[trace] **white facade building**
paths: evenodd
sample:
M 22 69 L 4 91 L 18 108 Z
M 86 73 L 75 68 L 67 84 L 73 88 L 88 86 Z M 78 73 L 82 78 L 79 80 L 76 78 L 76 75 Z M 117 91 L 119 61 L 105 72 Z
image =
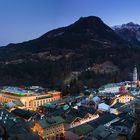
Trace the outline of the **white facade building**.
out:
M 106 112 L 109 112 L 110 108 L 110 106 L 104 103 L 100 103 L 98 106 L 98 110 Z
M 116 84 L 108 84 L 100 88 L 99 89 L 99 93 L 118 93 L 119 92 L 120 84 L 119 86 Z

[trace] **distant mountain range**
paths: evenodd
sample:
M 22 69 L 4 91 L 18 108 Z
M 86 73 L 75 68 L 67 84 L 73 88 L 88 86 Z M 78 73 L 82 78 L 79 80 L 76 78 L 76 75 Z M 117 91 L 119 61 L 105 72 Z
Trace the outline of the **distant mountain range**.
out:
M 99 83 L 98 85 L 108 82 L 111 82 L 116 75 L 116 80 L 128 79 L 128 74 L 136 63 L 139 67 L 140 61 L 140 49 L 134 47 L 137 46 L 132 41 L 127 39 L 127 36 L 123 37 L 119 32 L 130 29 L 122 28 L 126 26 L 133 27 L 132 22 L 127 25 L 123 25 L 120 27 L 114 27 L 113 29 L 108 26 L 98 17 L 92 16 L 87 17 L 82 17 L 77 21 L 69 26 L 56 29 L 48 32 L 40 37 L 36 39 L 16 44 L 10 44 L 7 46 L 0 48 L 0 85 L 22 85 L 20 84 L 28 85 L 39 85 L 55 87 L 56 86 L 62 86 L 67 78 L 71 80 L 71 73 L 76 72 L 80 73 L 79 80 L 84 81 L 84 84 L 92 79 L 94 83 Z M 112 63 L 112 66 L 116 66 L 114 67 L 121 70 L 117 73 L 107 73 L 108 76 L 104 77 L 103 72 L 101 75 L 98 71 L 90 77 L 85 76 L 88 68 L 101 64 L 108 61 Z M 133 33 L 134 28 L 131 28 Z M 137 41 L 139 41 L 138 38 L 137 36 Z M 140 25 L 133 25 L 138 26 Z M 106 80 L 109 79 L 110 81 Z
M 110 27 L 103 23 L 103 21 L 98 17 L 91 16 L 89 17 L 81 17 L 79 20 L 72 24 L 66 27 L 59 28 L 48 32 L 40 37 L 36 39 L 21 43 L 15 44 L 9 44 L 9 45 L 2 48 L 0 48 L 0 53 L 1 53 L 0 57 L 4 57 L 6 52 L 8 55 L 6 55 L 6 59 L 14 56 L 9 55 L 9 53 L 9 52 L 16 55 L 14 57 L 19 57 L 17 55 L 17 54 L 22 53 L 20 54 L 21 56 L 23 52 L 25 56 L 27 52 L 28 53 L 33 53 L 35 54 L 41 52 L 47 51 L 68 49 L 72 50 L 76 50 L 80 48 L 83 48 L 84 45 L 88 45 L 92 47 L 93 48 L 97 47 L 100 48 L 120 47 L 128 46 L 128 44 L 115 33 Z
M 140 47 L 140 25 L 138 24 L 136 24 L 132 22 L 118 26 L 114 26 L 113 28 L 116 33 L 122 38 L 130 43 L 134 46 L 136 47 Z

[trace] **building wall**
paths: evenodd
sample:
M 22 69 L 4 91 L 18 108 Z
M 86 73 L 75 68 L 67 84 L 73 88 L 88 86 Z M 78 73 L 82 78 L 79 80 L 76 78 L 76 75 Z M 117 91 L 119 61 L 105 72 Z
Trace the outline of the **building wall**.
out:
M 41 105 L 43 105 L 47 103 L 51 102 L 55 100 L 58 100 L 52 97 L 50 98 L 36 99 L 31 101 L 32 107 L 35 108 Z
M 35 108 L 41 105 L 43 105 L 50 102 L 57 100 L 59 100 L 61 97 L 61 92 L 55 91 L 51 92 L 49 92 L 44 95 L 37 96 L 37 99 L 36 100 L 32 100 L 32 104 L 31 102 L 33 108 Z M 48 97 L 45 98 L 46 95 L 49 95 L 48 96 Z
M 118 101 L 121 103 L 126 103 L 132 100 L 134 100 L 134 97 L 129 95 L 124 95 L 119 97 L 118 96 Z
M 41 95 L 36 95 L 24 96 L 20 97 L 22 96 L 11 95 L 13 94 L 1 93 L 0 96 L 0 103 L 2 103 L 14 101 L 21 101 L 24 105 L 25 108 L 32 109 L 44 104 L 48 103 L 49 102 L 53 102 L 51 101 L 57 100 L 61 98 L 61 92 L 51 92 Z
M 14 101 L 21 101 L 24 105 L 26 108 L 30 108 L 31 106 L 30 101 L 31 103 L 31 101 L 36 99 L 36 96 L 29 96 L 21 97 L 13 95 L 7 94 L 3 94 L 5 93 L 1 94 L 0 99 L 0 103 L 2 103 Z
M 88 114 L 83 118 L 77 118 L 70 124 L 69 128 L 66 129 L 72 128 L 83 124 L 84 124 L 97 119 L 98 117 L 99 119 L 99 115 L 98 114 L 94 115 L 96 114 Z M 67 126 L 68 128 L 68 125 Z
M 74 133 L 70 131 L 66 131 L 65 134 L 65 136 L 66 140 L 78 140 L 79 138 L 79 136 Z
M 33 132 L 37 132 L 39 135 L 43 137 L 44 133 L 44 129 L 38 124 L 40 123 L 35 123 L 34 127 L 32 129 Z
M 61 136 L 59 135 L 64 134 L 64 125 L 62 124 L 54 125 L 48 128 L 44 129 L 41 127 L 39 123 L 35 123 L 34 127 L 31 129 L 35 132 L 39 132 L 38 133 L 42 138 L 50 140 L 55 140 L 56 138 L 56 136 Z

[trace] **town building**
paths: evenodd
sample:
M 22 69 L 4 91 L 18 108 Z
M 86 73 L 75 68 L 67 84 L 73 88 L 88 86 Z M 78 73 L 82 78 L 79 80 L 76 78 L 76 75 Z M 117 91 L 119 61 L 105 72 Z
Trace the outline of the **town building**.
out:
M 53 116 L 49 118 L 44 116 L 42 117 L 37 121 L 36 120 L 32 128 L 33 132 L 37 132 L 43 139 L 44 140 L 56 140 L 57 138 L 59 139 L 60 137 L 64 137 L 64 126 L 65 120 L 60 116 Z
M 131 115 L 125 114 L 121 116 L 119 120 L 111 124 L 112 127 L 119 132 L 120 135 L 122 135 L 126 136 L 128 140 L 131 140 L 132 137 L 136 131 L 136 122 L 135 118 L 130 116 Z
M 99 92 L 100 94 L 107 93 L 118 93 L 119 92 L 120 84 L 115 83 L 117 84 L 108 84 L 103 86 L 99 88 Z
M 88 137 L 89 134 L 92 133 L 93 129 L 93 127 L 87 124 L 84 124 L 73 128 L 66 131 L 65 132 L 65 139 L 68 140 L 77 140 Z
M 39 140 L 39 135 L 36 134 L 38 133 L 33 133 L 31 129 L 30 128 L 29 124 L 22 119 L 21 118 L 17 118 L 14 114 L 10 113 L 7 111 L 3 109 L 1 109 L 0 112 L 0 139 L 7 140 L 26 140 L 24 139 L 29 140 Z
M 119 112 L 118 109 L 122 107 L 121 106 L 125 105 L 122 103 L 117 102 L 111 106 L 110 109 L 110 113 L 117 115 L 119 115 L 121 113 L 123 112 Z
M 124 81 L 126 82 L 114 83 L 107 84 L 103 86 L 98 89 L 99 93 L 99 94 L 103 94 L 110 93 L 115 94 L 120 93 L 120 90 L 122 86 L 126 89 L 131 87 L 132 85 L 133 84 L 129 81 Z
M 131 87 L 129 90 L 130 93 L 135 96 L 139 96 L 140 94 L 140 87 Z
M 26 121 L 30 121 L 33 117 L 37 116 L 37 113 L 31 110 L 28 110 L 17 108 L 12 111 L 10 112 L 12 113 L 18 117 L 24 119 Z
M 105 112 L 109 112 L 110 108 L 110 106 L 104 103 L 100 103 L 98 106 L 98 110 L 101 111 Z
M 104 125 L 99 125 L 93 132 L 92 137 L 91 135 L 91 140 L 126 140 L 126 136 L 120 136 L 118 131 L 117 131 L 114 129 L 110 127 L 102 126 Z
M 1 89 L 0 99 L 0 103 L 4 103 L 11 102 L 15 103 L 16 105 L 22 108 L 30 109 L 34 109 L 41 105 L 57 100 L 61 98 L 61 92 L 55 91 L 44 92 L 38 93 L 31 92 L 27 90 L 23 90 L 19 88 L 13 87 L 9 87 L 7 88 L 6 88 L 2 90 Z
M 68 109 L 65 113 L 64 115 L 64 119 L 66 120 L 65 128 L 66 130 L 72 128 L 77 127 L 75 126 L 79 126 L 81 125 L 97 119 L 98 117 L 99 119 L 99 115 L 97 111 L 93 108 L 89 107 L 79 106 L 80 107 Z
M 95 129 L 100 125 L 105 125 L 112 122 L 112 121 L 116 120 L 118 116 L 113 114 L 107 113 L 104 114 L 100 116 L 100 117 L 95 120 L 88 122 L 89 126 L 90 125 Z
M 54 112 L 59 108 L 57 106 L 51 103 L 47 103 L 47 104 L 42 105 L 37 108 L 37 110 L 41 113 L 45 114 L 46 115 Z
M 135 99 L 135 97 L 127 93 L 123 94 L 118 97 L 117 96 L 117 101 L 120 103 L 127 103 Z

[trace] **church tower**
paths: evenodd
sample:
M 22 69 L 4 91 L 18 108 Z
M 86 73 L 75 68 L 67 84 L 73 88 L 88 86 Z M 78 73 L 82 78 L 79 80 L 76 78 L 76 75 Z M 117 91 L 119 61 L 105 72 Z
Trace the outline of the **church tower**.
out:
M 133 81 L 136 82 L 137 82 L 138 78 L 136 65 L 134 68 L 133 75 Z

